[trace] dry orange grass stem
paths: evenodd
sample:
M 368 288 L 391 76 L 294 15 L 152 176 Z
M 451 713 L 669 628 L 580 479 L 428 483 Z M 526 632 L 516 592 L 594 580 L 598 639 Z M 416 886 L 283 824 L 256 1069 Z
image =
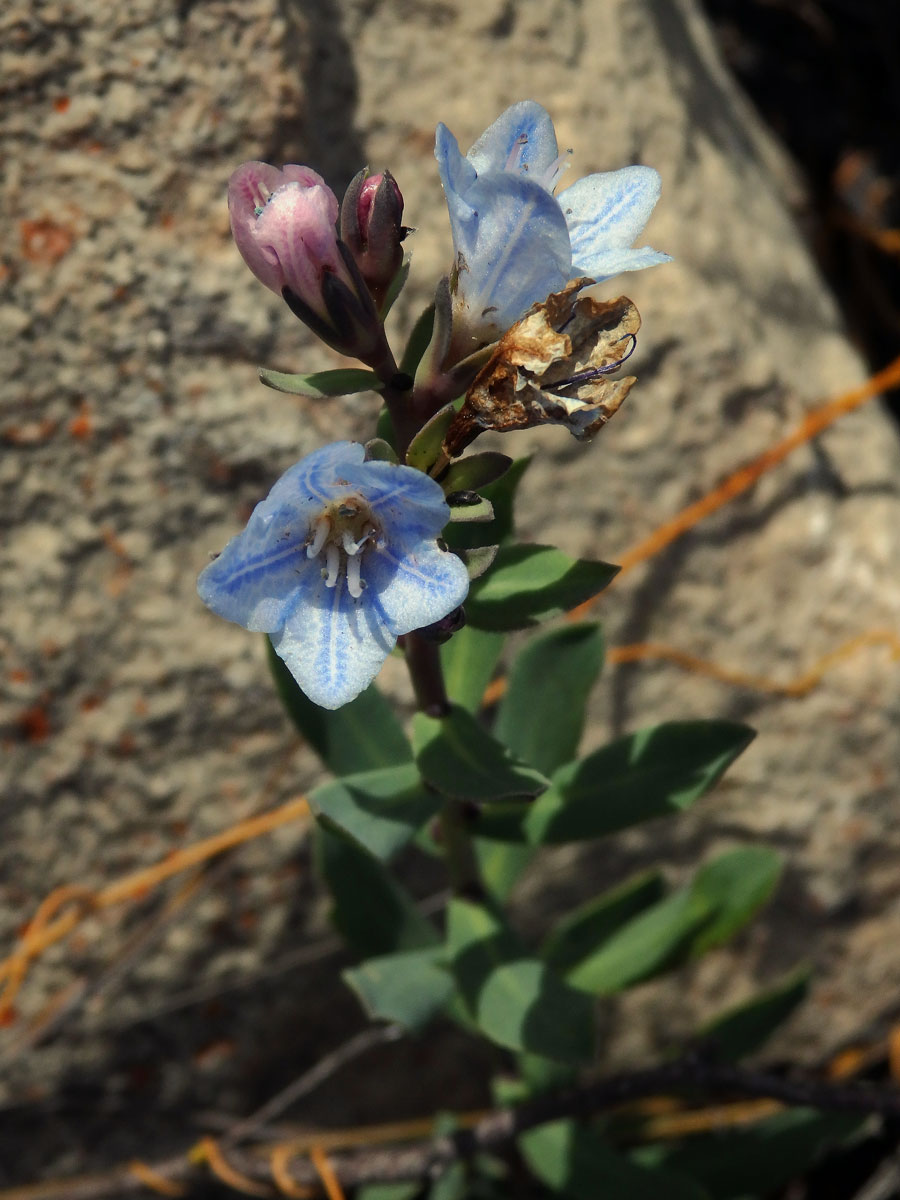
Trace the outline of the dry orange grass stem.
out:
M 13 1003 L 32 960 L 72 931 L 88 913 L 141 897 L 167 879 L 222 852 L 299 819 L 309 820 L 309 806 L 302 796 L 269 813 L 242 821 L 221 833 L 173 853 L 160 862 L 114 882 L 96 892 L 76 884 L 57 889 L 45 898 L 14 953 L 0 963 L 0 983 L 6 982 L 0 998 L 0 1025 L 10 1022 Z M 874 396 L 900 387 L 900 356 L 861 385 L 811 411 L 789 435 L 731 474 L 717 487 L 658 528 L 621 557 L 619 576 L 655 555 L 704 519 L 744 492 L 791 453 Z M 889 644 L 894 658 L 900 658 L 900 637 L 889 631 L 875 630 L 860 635 L 828 655 L 792 683 L 779 683 L 723 668 L 670 647 L 649 643 L 615 648 L 608 653 L 610 662 L 627 662 L 657 658 L 730 683 L 789 696 L 802 696 L 816 686 L 830 666 L 871 644 Z M 497 700 L 505 688 L 505 679 L 494 680 L 485 694 L 486 704 Z M 583 617 L 593 606 L 592 599 L 569 613 L 571 620 Z

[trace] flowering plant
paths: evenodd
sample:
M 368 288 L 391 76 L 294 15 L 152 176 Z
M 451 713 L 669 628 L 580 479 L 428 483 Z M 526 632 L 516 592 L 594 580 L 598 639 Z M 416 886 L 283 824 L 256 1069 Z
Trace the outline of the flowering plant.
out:
M 394 357 L 384 321 L 409 272 L 402 195 L 391 173 L 360 171 L 339 203 L 322 178 L 307 166 L 246 163 L 232 175 L 228 196 L 235 242 L 250 268 L 322 341 L 363 365 L 306 375 L 261 369 L 264 384 L 316 398 L 372 390 L 384 401 L 378 428 L 317 450 L 288 469 L 199 579 L 200 597 L 214 613 L 267 637 L 276 684 L 292 720 L 335 777 L 312 791 L 320 872 L 332 898 L 334 922 L 360 960 L 344 976 L 372 1017 L 414 1032 L 443 1014 L 502 1049 L 517 1077 L 506 1095 L 526 1104 L 552 1083 L 573 1086 L 593 1059 L 594 1002 L 716 947 L 745 923 L 773 891 L 781 864 L 769 850 L 749 846 L 720 855 L 674 891 L 657 872 L 635 878 L 561 917 L 538 946 L 516 932 L 505 902 L 530 860 L 549 844 L 584 843 L 687 808 L 712 787 L 753 736 L 745 727 L 724 721 L 681 721 L 640 730 L 578 756 L 587 701 L 603 661 L 601 630 L 593 621 L 557 623 L 525 643 L 497 679 L 507 632 L 535 628 L 589 601 L 611 581 L 617 568 L 514 539 L 514 503 L 527 463 L 494 450 L 464 453 L 481 434 L 555 423 L 587 441 L 617 412 L 635 379 L 612 377 L 634 351 L 641 318 L 628 298 L 602 299 L 597 283 L 668 260 L 664 252 L 634 245 L 660 194 L 658 173 L 640 164 L 589 176 L 555 194 L 566 163 L 546 110 L 529 100 L 507 108 L 463 156 L 448 128 L 438 125 L 435 151 L 450 218 L 454 256 L 400 356 Z M 523 1121 L 518 1154 L 544 1185 L 573 1196 L 666 1195 L 698 1200 L 707 1195 L 699 1176 L 630 1150 L 627 1138 L 575 1122 L 576 1102 L 565 1121 Z M 734 1058 L 755 1048 L 802 994 L 794 984 L 707 1028 L 721 1053 Z M 443 857 L 451 890 L 442 921 L 436 925 L 389 870 L 392 861 L 415 853 Z M 374 683 L 380 667 L 396 648 L 406 659 L 417 709 L 405 728 Z M 501 1196 L 474 1157 L 446 1194 Z M 406 1174 L 419 1181 L 447 1156 L 409 1167 Z M 546 1112 L 567 1115 L 562 1099 Z

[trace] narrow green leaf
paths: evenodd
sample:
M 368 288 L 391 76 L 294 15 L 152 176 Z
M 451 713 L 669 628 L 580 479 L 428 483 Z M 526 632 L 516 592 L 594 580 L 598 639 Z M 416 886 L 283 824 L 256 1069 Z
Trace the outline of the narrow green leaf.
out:
M 471 589 L 466 605 L 469 623 L 481 628 L 502 631 L 531 627 L 571 609 L 600 593 L 617 573 L 618 568 L 606 563 L 572 559 L 554 547 L 528 544 L 502 546 L 492 569 Z
M 660 872 L 651 870 L 631 878 L 619 886 L 604 892 L 586 904 L 574 910 L 559 922 L 546 940 L 541 950 L 541 956 L 562 973 L 575 966 L 601 947 L 627 922 L 661 900 L 665 892 L 665 884 Z
M 685 810 L 717 783 L 727 768 L 750 743 L 755 733 L 744 726 L 718 720 L 666 723 L 628 735 L 588 755 L 585 759 L 563 766 L 552 776 L 552 786 L 524 818 L 526 836 L 533 844 L 556 843 L 602 837 L 647 820 Z
M 453 702 L 473 713 L 480 709 L 483 695 L 495 671 L 504 643 L 503 635 L 482 631 L 466 626 L 439 648 L 447 693 Z
M 392 418 L 390 412 L 385 405 L 380 411 L 376 423 L 376 434 L 378 439 L 384 441 L 393 449 L 396 455 L 396 438 Z
M 439 963 L 444 950 L 436 947 L 428 950 L 417 950 L 373 958 L 342 972 L 342 978 L 357 994 L 370 1018 L 395 1022 L 410 1030 L 422 1029 L 444 1007 L 454 989 L 452 975 Z
M 506 455 L 493 451 L 485 451 L 459 459 L 452 463 L 439 481 L 446 495 L 458 491 L 470 491 L 481 492 L 484 487 L 500 479 L 512 466 L 513 460 Z
M 496 544 L 474 548 L 464 549 L 455 551 L 466 566 L 470 581 L 478 579 L 489 569 L 497 555 L 499 548 Z
M 278 391 L 315 398 L 329 397 L 354 394 L 366 391 L 379 391 L 385 386 L 374 371 L 355 368 L 342 368 L 307 374 L 294 374 L 259 368 L 259 378 L 263 384 Z
M 822 1113 L 807 1108 L 794 1108 L 759 1122 L 747 1129 L 718 1131 L 713 1135 L 700 1135 L 674 1146 L 659 1145 L 639 1149 L 634 1156 L 644 1162 L 657 1163 L 695 1178 L 707 1191 L 712 1200 L 740 1200 L 771 1196 L 792 1179 L 802 1177 L 823 1155 L 859 1130 L 868 1118 L 854 1114 Z
M 594 622 L 567 625 L 532 639 L 517 657 L 509 673 L 507 688 L 498 710 L 494 732 L 514 753 L 526 759 L 547 775 L 575 756 L 583 729 L 587 699 L 600 671 L 603 659 L 603 641 L 600 626 Z
M 771 896 L 781 875 L 783 860 L 775 851 L 763 846 L 746 846 L 724 853 L 702 867 L 695 877 L 691 888 L 706 900 L 715 914 L 714 918 L 700 930 L 692 942 L 691 951 L 692 957 L 698 957 L 710 949 L 727 941 L 752 918 Z
M 408 763 L 412 761 L 412 753 L 402 728 L 390 705 L 372 685 L 350 703 L 334 711 L 322 709 L 304 695 L 266 637 L 268 660 L 280 699 L 297 729 L 329 768 L 337 774 L 345 774 Z
M 414 379 L 419 364 L 431 340 L 434 325 L 435 307 L 432 303 L 421 314 L 415 323 L 410 334 L 399 365 L 400 372 Z
M 524 1134 L 519 1140 L 519 1146 L 525 1160 L 536 1177 L 555 1191 L 579 1200 L 708 1200 L 705 1190 L 690 1177 L 668 1170 L 659 1170 L 638 1164 L 615 1150 L 595 1131 L 570 1120 L 561 1120 L 543 1125 Z
M 774 987 L 758 994 L 749 1000 L 718 1015 L 698 1032 L 697 1039 L 711 1047 L 717 1058 L 726 1061 L 736 1061 L 758 1050 L 777 1029 L 795 1010 L 808 994 L 811 971 L 809 967 L 804 966 Z
M 591 1054 L 593 1038 L 592 1004 L 589 998 L 569 987 L 544 963 L 529 956 L 510 929 L 486 906 L 456 898 L 448 906 L 448 942 L 453 974 L 470 1014 L 483 1034 L 498 1044 L 514 1050 L 526 1050 L 546 1058 L 583 1063 Z
M 412 839 L 421 827 L 440 810 L 442 800 L 436 793 L 424 786 L 416 766 L 412 763 L 344 776 L 320 786 L 310 794 L 309 801 L 313 812 L 328 824 L 341 830 L 379 859 L 387 861 Z
M 346 837 L 318 826 L 314 835 L 317 865 L 333 899 L 332 919 L 337 929 L 351 946 L 367 958 L 434 945 L 439 941 L 436 929 L 420 911 L 410 896 L 395 882 L 381 863 Z
M 683 889 L 658 902 L 624 924 L 600 946 L 568 971 L 565 976 L 572 986 L 599 995 L 611 995 L 651 977 L 682 957 L 691 937 L 710 917 L 711 907 L 705 899 L 688 889 Z
M 468 1189 L 468 1176 L 466 1164 L 462 1162 L 454 1162 L 444 1172 L 431 1186 L 427 1195 L 427 1200 L 467 1200 L 470 1196 Z
M 482 802 L 505 798 L 535 796 L 547 786 L 548 781 L 541 773 L 521 762 L 485 730 L 469 712 L 455 705 L 448 716 L 439 720 L 418 712 L 413 719 L 413 737 L 417 763 L 425 781 L 443 795 Z

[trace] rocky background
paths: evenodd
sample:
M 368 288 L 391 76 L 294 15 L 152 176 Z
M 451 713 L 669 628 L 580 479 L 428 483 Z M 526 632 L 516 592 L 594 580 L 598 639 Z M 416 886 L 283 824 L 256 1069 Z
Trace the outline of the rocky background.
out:
M 796 223 L 806 199 L 800 178 L 734 83 L 693 0 L 220 0 L 91 5 L 85 0 L 11 0 L 0 14 L 3 233 L 0 245 L 0 587 L 0 772 L 0 941 L 6 953 L 49 889 L 70 882 L 93 888 L 314 784 L 317 764 L 288 728 L 272 693 L 259 641 L 202 610 L 194 577 L 291 461 L 325 441 L 366 431 L 375 410 L 371 397 L 312 405 L 261 388 L 255 365 L 313 370 L 336 362 L 246 270 L 230 242 L 224 196 L 230 170 L 247 158 L 310 163 L 339 191 L 363 162 L 392 168 L 405 195 L 414 255 L 413 277 L 392 318 L 398 342 L 450 261 L 451 244 L 432 152 L 434 123 L 443 119 L 467 146 L 508 103 L 531 96 L 550 109 L 577 175 L 639 161 L 659 168 L 665 191 L 646 238 L 676 262 L 621 282 L 644 316 L 635 391 L 599 441 L 585 450 L 558 431 L 519 435 L 513 451 L 538 454 L 523 491 L 522 535 L 611 560 L 783 433 L 810 407 L 866 376 Z M 0 1183 L 181 1147 L 207 1111 L 246 1113 L 362 1023 L 353 1000 L 340 989 L 300 826 L 287 826 L 214 867 L 168 916 L 159 905 L 179 887 L 95 917 L 33 967 L 0 1040 Z M 609 670 L 595 700 L 590 742 L 663 718 L 717 716 L 748 721 L 760 734 L 721 787 L 688 818 L 628 835 L 590 854 L 556 853 L 521 891 L 523 920 L 542 925 L 561 904 L 654 861 L 678 874 L 718 847 L 762 840 L 786 852 L 787 879 L 763 919 L 734 945 L 668 984 L 641 989 L 605 1017 L 607 1062 L 634 1062 L 805 959 L 816 966 L 814 993 L 772 1052 L 813 1062 L 845 1041 L 880 1032 L 893 1017 L 900 978 L 900 835 L 895 818 L 900 772 L 900 683 L 886 650 L 870 649 L 843 663 L 806 699 L 777 699 L 651 663 Z M 873 403 L 798 452 L 744 496 L 609 591 L 599 608 L 611 645 L 653 640 L 757 674 L 787 680 L 854 635 L 900 621 L 900 453 L 895 425 Z M 451 1036 L 384 1049 L 297 1111 L 306 1120 L 341 1123 L 484 1101 L 478 1063 Z M 389 662 L 384 683 L 403 698 L 403 672 Z M 70 998 L 62 1021 L 41 1025 L 59 996 Z

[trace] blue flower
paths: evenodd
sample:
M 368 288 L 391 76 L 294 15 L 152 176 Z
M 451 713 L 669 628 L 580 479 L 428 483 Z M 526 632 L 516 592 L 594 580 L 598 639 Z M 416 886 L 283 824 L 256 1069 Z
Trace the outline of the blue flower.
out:
M 637 165 L 585 177 L 555 197 L 553 191 L 568 164 L 566 155 L 560 155 L 551 118 L 544 108 L 534 101 L 523 101 L 507 109 L 479 138 L 464 158 L 453 135 L 443 124 L 438 124 L 435 150 L 450 217 L 458 272 L 457 315 L 475 341 L 495 340 L 535 303 L 564 288 L 571 279 L 585 275 L 598 282 L 620 273 L 666 262 L 670 256 L 647 247 L 631 248 L 651 214 L 660 193 L 660 175 L 652 168 Z
M 216 613 L 253 631 L 269 633 L 274 647 L 307 697 L 330 710 L 349 702 L 370 684 L 400 635 L 437 622 L 460 605 L 468 591 L 467 569 L 458 557 L 439 548 L 436 540 L 450 516 L 440 485 L 418 470 L 382 461 L 364 462 L 364 447 L 357 443 L 339 442 L 317 450 L 290 468 L 256 507 L 246 527 L 201 574 L 197 585 L 202 601 Z

